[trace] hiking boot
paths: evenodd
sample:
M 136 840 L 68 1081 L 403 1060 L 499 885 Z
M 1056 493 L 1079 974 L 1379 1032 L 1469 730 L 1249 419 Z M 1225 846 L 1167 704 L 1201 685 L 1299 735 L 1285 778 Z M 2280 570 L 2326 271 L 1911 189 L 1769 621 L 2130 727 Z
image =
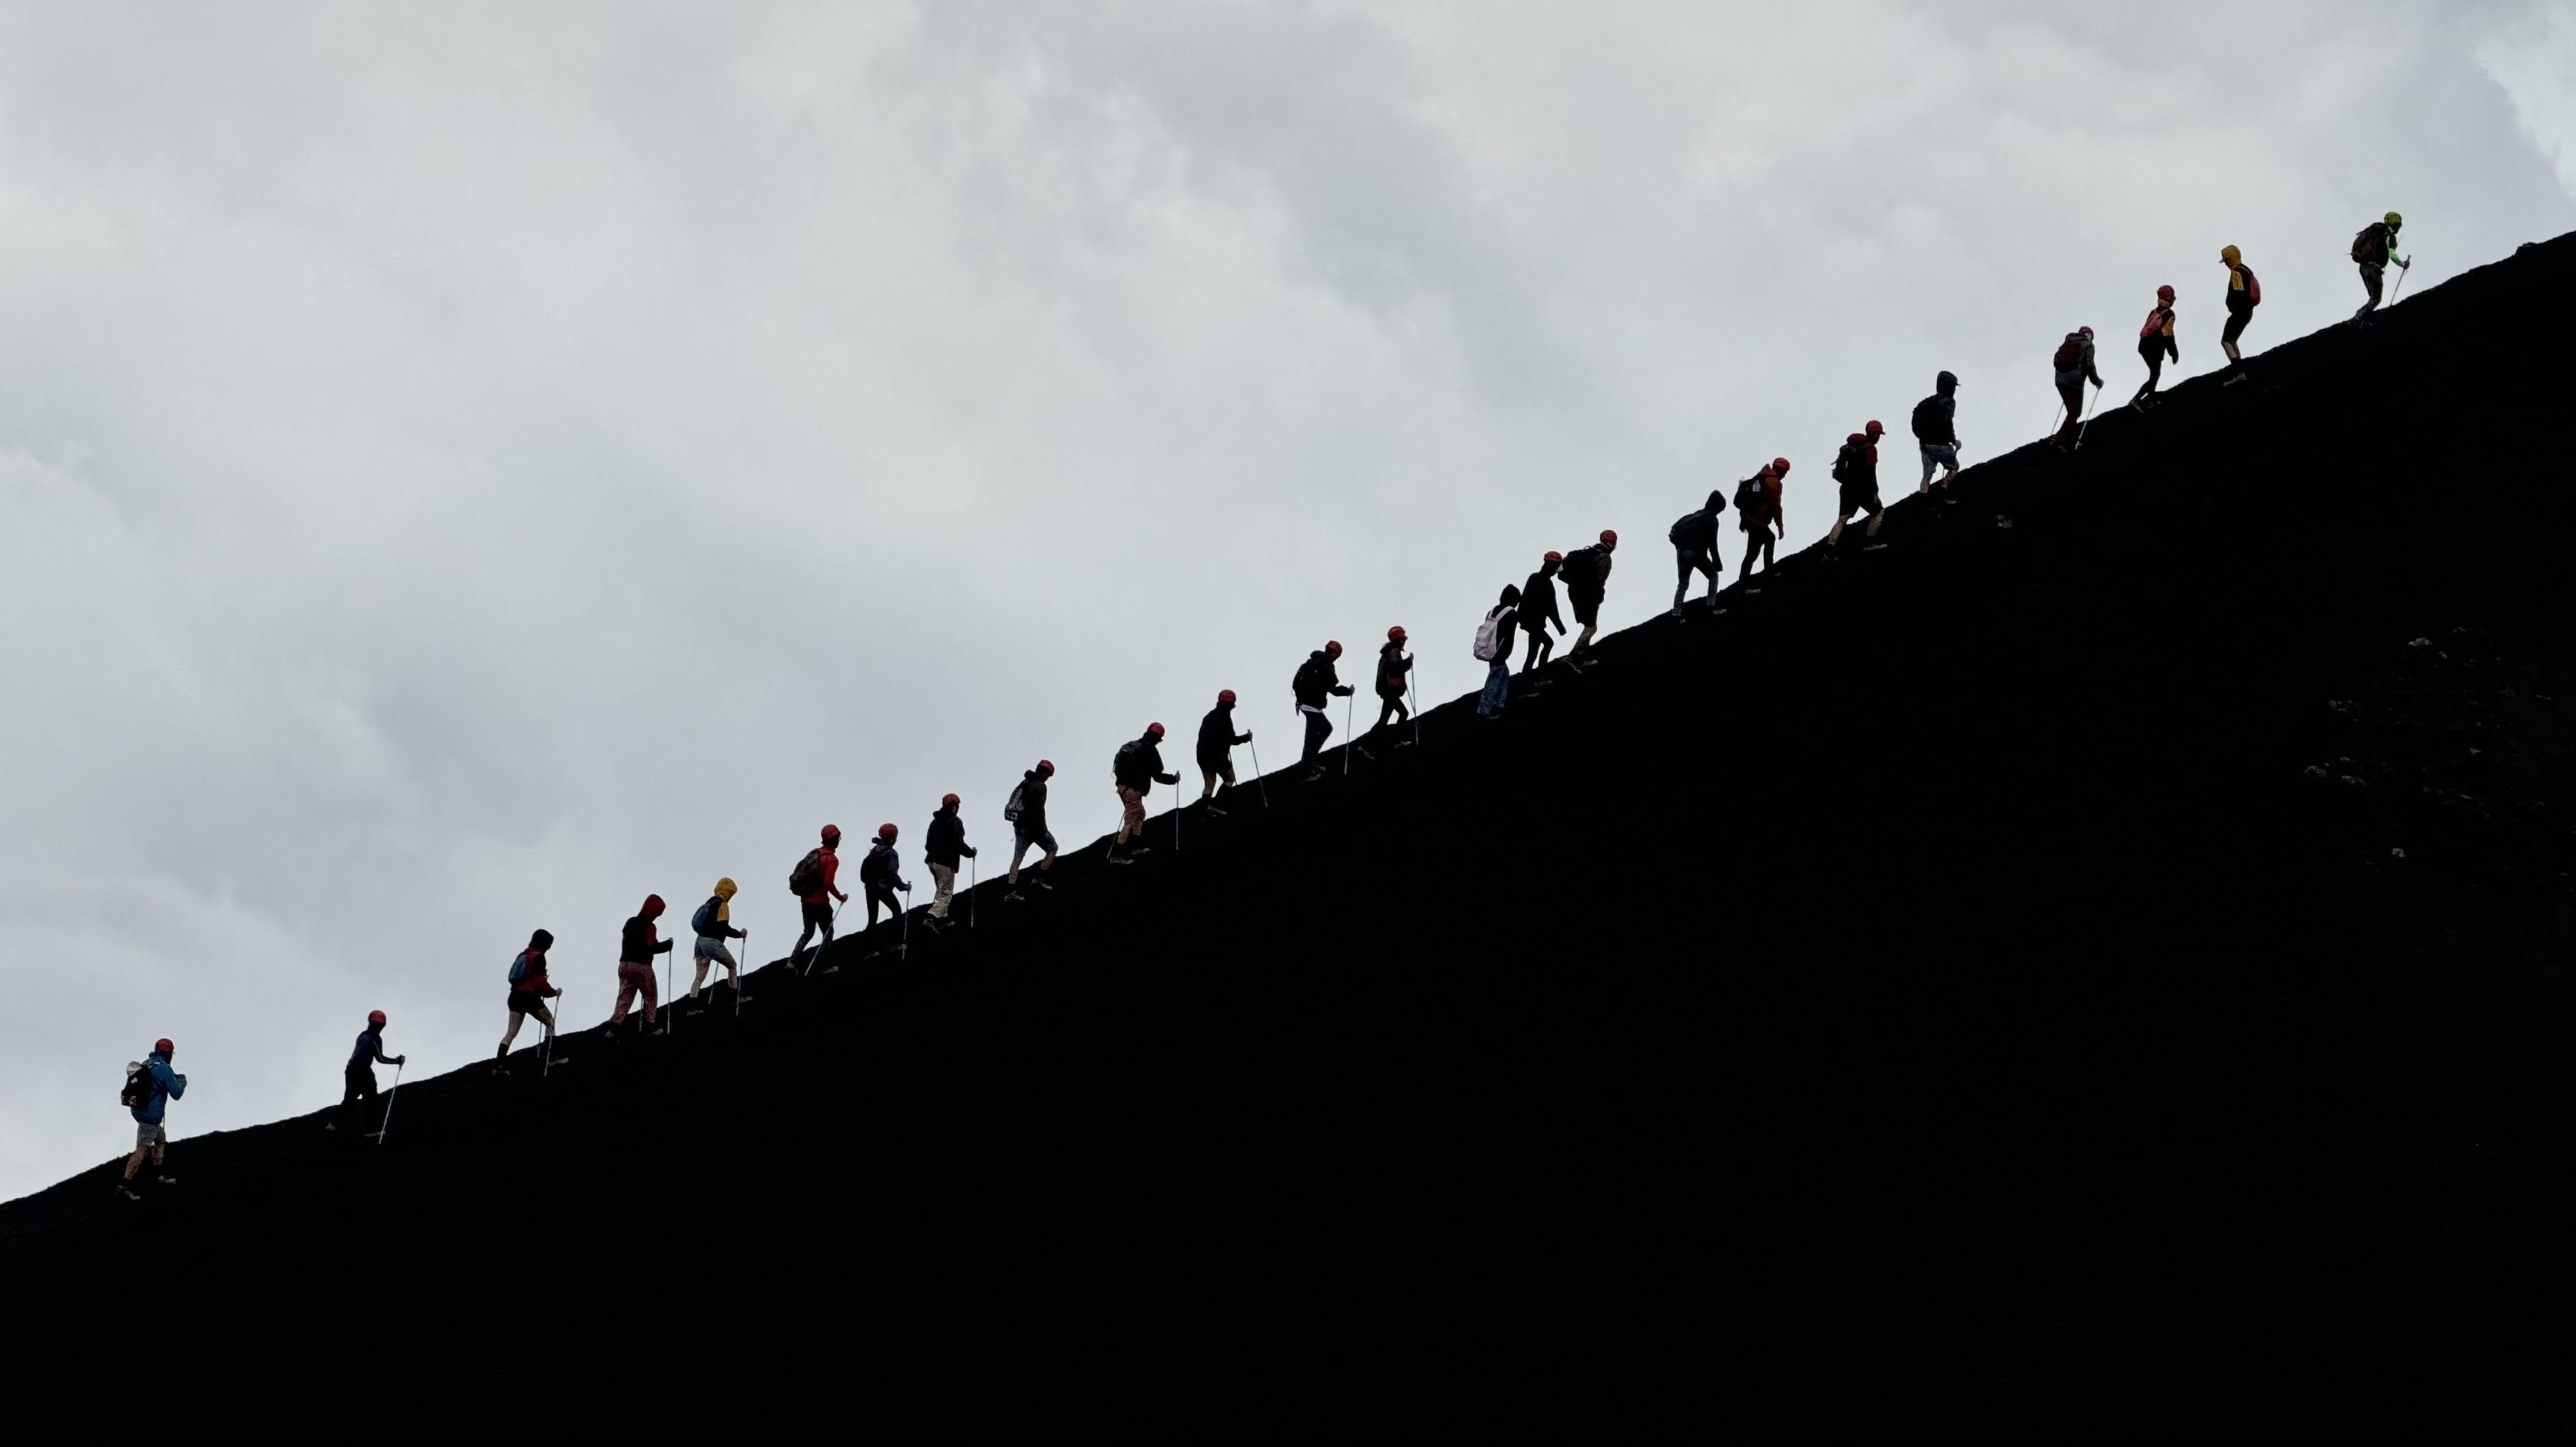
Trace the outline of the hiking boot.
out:
M 1227 817 L 1227 811 L 1210 802 L 1205 811 L 1209 818 L 1222 818 Z
M 1364 746 L 1356 743 L 1351 746 L 1354 753 L 1362 760 L 1375 761 L 1375 754 Z
M 1320 767 L 1315 767 L 1307 770 L 1302 777 L 1303 782 L 1310 783 L 1321 780 L 1325 775 L 1325 771 Z
M 2227 386 L 2235 385 L 2248 379 L 2244 372 L 2240 371 L 2226 378 L 2222 385 Z
M 176 1185 L 176 1178 L 163 1173 L 155 1178 L 156 1184 L 164 1186 Z
M 128 1181 L 120 1180 L 116 1188 L 119 1196 L 125 1200 L 139 1203 L 143 1198 L 140 1193 L 134 1190 L 132 1183 Z
M 1134 862 L 1132 858 L 1124 854 L 1112 853 L 1106 859 L 1106 863 L 1112 865 L 1128 865 Z
M 1671 619 L 1678 621 L 1684 620 L 1686 616 L 1682 605 L 1675 605 L 1670 611 L 1668 615 Z
M 1055 887 L 1041 874 L 1032 880 L 1038 888 L 1052 893 Z
M 1007 891 L 1003 898 L 1004 902 L 1025 902 L 1027 896 L 1015 889 Z

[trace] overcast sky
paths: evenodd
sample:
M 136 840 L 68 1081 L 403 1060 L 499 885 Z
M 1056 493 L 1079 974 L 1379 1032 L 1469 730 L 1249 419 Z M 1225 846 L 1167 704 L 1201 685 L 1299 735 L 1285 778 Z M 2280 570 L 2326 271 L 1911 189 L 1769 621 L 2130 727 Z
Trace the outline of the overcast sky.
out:
M 1069 846 L 1114 825 L 1107 755 L 1152 718 L 1182 732 L 1229 686 L 1273 767 L 1294 758 L 1287 675 L 1328 636 L 1364 651 L 1399 621 L 1419 640 L 1427 696 L 1472 689 L 1471 630 L 1498 586 L 1609 525 L 1629 536 L 1606 621 L 1623 627 L 1669 601 L 1664 527 L 1708 490 L 1786 453 L 1790 544 L 1827 527 L 1833 445 L 1872 416 L 1897 431 L 1939 367 L 1956 369 L 1971 461 L 2044 432 L 2057 337 L 2094 324 L 2116 394 L 2138 381 L 2130 339 L 2159 282 L 2179 287 L 2184 375 L 2216 366 L 2221 244 L 2238 243 L 2267 286 L 2255 350 L 2356 306 L 2349 235 L 2388 207 L 2409 214 L 2410 292 L 2576 224 L 2576 13 L 2560 3 L 1844 4 L 938 4 L 0 6 L 0 761 L 0 1198 L 124 1151 L 121 1067 L 168 1033 L 193 1087 L 170 1117 L 179 1138 L 325 1105 L 367 1009 L 391 1012 L 390 1047 L 441 1070 L 490 1054 L 512 951 L 545 925 L 576 1025 L 605 1015 L 619 922 L 657 890 L 678 922 L 727 873 L 763 958 L 796 927 L 783 876 L 821 823 L 904 825 L 908 859 L 941 792 L 962 793 L 971 837 L 1008 853 L 1001 798 L 1040 754 L 1062 765 L 1055 824 Z

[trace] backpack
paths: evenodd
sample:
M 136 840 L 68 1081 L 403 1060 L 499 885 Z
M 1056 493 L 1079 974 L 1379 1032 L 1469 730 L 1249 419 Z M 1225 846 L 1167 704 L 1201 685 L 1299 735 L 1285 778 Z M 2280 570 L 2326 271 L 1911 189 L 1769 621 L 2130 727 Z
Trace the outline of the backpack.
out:
M 1593 596 L 1602 587 L 1596 561 L 1599 550 L 1597 546 L 1585 546 L 1567 554 L 1560 567 L 1560 576 L 1570 595 Z
M 1853 447 L 1847 442 L 1839 451 L 1831 470 L 1831 476 L 1838 483 L 1848 483 L 1852 481 L 1851 473 L 1855 459 Z
M 1113 757 L 1113 780 L 1122 782 L 1127 778 L 1130 772 L 1129 760 L 1137 748 L 1137 741 L 1131 740 L 1119 746 Z
M 822 851 L 819 847 L 810 851 L 791 871 L 788 882 L 791 892 L 801 898 L 822 890 L 824 886 L 824 872 L 820 860 Z
M 1509 608 L 1499 605 L 1480 622 L 1474 638 L 1473 655 L 1478 661 L 1490 663 L 1496 661 L 1500 653 L 1500 625 Z
M 873 846 L 861 865 L 861 879 L 864 884 L 882 884 L 892 871 L 892 850 Z
M 1025 779 L 1021 785 L 1015 785 L 1008 796 L 1002 816 L 1008 822 L 1016 823 L 1021 817 L 1023 810 L 1023 792 L 1025 785 Z
M 523 951 L 514 957 L 507 974 L 508 983 L 514 986 L 521 985 L 525 981 L 527 962 L 527 953 Z
M 2383 222 L 2374 222 L 2357 233 L 2351 251 L 2351 259 L 2357 263 L 2368 265 L 2384 265 L 2387 259 L 2388 245 Z
M 1714 517 L 1710 512 L 1696 510 L 1682 516 L 1672 526 L 1668 533 L 1668 540 L 1678 548 L 1708 547 L 1707 536 L 1713 531 Z
M 1317 660 L 1311 657 L 1300 666 L 1292 677 L 1291 688 L 1292 696 L 1302 699 L 1310 690 L 1309 679 L 1316 676 L 1318 668 Z
M 691 923 L 694 930 L 699 936 L 711 936 L 716 933 L 715 912 L 719 903 L 718 899 L 712 896 L 691 916 Z
M 2259 281 L 2250 268 L 2239 263 L 2238 268 L 2243 274 L 2248 307 L 2259 306 L 2261 299 L 2261 290 Z
M 1735 502 L 1740 514 L 1751 516 L 1760 514 L 1767 499 L 1767 494 L 1758 475 L 1740 481 L 1736 489 Z
M 2053 355 L 2053 365 L 2059 371 L 2072 371 L 2082 366 L 2083 340 L 2080 334 L 2070 334 Z
M 1938 425 L 1936 405 L 1939 399 L 1936 395 L 1919 401 L 1912 413 L 1910 426 L 1913 434 L 1920 442 L 1931 443 Z
M 147 1062 L 128 1062 L 119 1103 L 130 1110 L 144 1108 L 152 1098 L 153 1083 Z

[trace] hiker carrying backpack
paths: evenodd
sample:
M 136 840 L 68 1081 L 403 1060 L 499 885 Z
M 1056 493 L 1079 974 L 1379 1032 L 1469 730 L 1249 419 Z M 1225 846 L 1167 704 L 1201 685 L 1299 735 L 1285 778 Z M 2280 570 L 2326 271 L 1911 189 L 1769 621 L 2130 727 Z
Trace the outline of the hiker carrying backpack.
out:
M 825 878 L 821 857 L 823 851 L 819 847 L 810 851 L 791 871 L 788 882 L 791 892 L 801 899 L 816 894 L 824 888 Z
M 2367 266 L 2386 266 L 2392 247 L 2386 222 L 2373 222 L 2356 234 L 2351 251 L 2351 259 L 2356 263 Z
M 1020 784 L 1014 786 L 1007 797 L 1002 816 L 1008 822 L 1016 824 L 1022 815 L 1025 780 Z

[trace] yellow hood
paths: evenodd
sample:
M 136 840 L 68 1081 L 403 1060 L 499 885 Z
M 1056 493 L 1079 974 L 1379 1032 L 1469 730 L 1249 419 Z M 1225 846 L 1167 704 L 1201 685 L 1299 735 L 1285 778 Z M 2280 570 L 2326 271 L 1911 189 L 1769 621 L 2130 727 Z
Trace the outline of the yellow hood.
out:
M 718 898 L 728 900 L 738 892 L 738 886 L 730 877 L 718 879 L 713 889 L 713 894 Z
M 2232 244 L 2222 247 L 2221 257 L 2223 261 L 2232 266 L 2241 262 L 2241 253 L 2238 247 Z

